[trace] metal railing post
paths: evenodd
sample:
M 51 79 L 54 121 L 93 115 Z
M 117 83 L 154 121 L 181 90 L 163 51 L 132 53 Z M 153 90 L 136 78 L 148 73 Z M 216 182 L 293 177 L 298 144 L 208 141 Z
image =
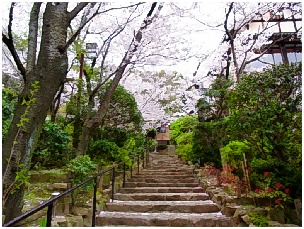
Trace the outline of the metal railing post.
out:
M 51 202 L 49 206 L 48 204 L 47 214 L 47 218 L 46 227 L 51 227 L 52 218 L 53 208 L 53 201 L 52 204 Z
M 137 158 L 137 162 L 138 172 L 139 175 L 139 161 L 140 163 L 139 159 L 140 159 L 138 154 Z
M 114 195 L 115 181 L 115 167 L 113 167 L 112 172 L 112 194 L 111 197 L 113 203 L 114 200 Z
M 125 188 L 126 174 L 126 165 L 124 162 L 123 167 L 123 182 L 122 187 Z
M 95 227 L 96 221 L 96 206 L 97 198 L 96 200 L 97 186 L 97 177 L 95 177 L 94 180 L 94 188 L 93 201 L 93 205 L 92 220 L 92 227 Z
M 142 158 L 142 167 L 144 170 L 145 162 L 145 153 L 143 151 Z

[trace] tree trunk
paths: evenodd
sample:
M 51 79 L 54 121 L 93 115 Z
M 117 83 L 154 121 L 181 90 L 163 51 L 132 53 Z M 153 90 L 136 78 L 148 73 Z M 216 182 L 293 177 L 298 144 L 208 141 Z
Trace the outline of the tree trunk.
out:
M 38 56 L 37 64 L 31 72 L 26 76 L 27 80 L 23 90 L 19 97 L 12 123 L 8 131 L 7 137 L 3 145 L 3 165 L 2 169 L 3 175 L 3 195 L 7 197 L 3 202 L 5 219 L 5 223 L 20 215 L 23 205 L 22 200 L 25 180 L 15 181 L 16 173 L 22 171 L 26 174 L 30 164 L 31 157 L 33 152 L 50 105 L 59 87 L 63 82 L 67 72 L 68 64 L 67 53 L 60 48 L 65 46 L 67 37 L 67 26 L 69 20 L 67 9 L 68 3 L 47 3 L 43 19 L 43 23 L 40 52 Z

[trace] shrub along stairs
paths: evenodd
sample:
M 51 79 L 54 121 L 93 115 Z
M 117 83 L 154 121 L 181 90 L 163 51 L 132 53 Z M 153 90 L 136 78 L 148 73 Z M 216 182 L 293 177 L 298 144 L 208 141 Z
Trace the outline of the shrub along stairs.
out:
M 208 196 L 199 185 L 199 181 L 193 174 L 193 169 L 188 165 L 180 161 L 177 155 L 165 153 L 151 153 L 148 166 L 139 174 L 129 179 L 126 183 L 125 188 L 121 188 L 114 196 L 114 201 L 106 204 L 105 211 L 100 212 L 96 219 L 96 226 L 189 226 L 191 227 L 232 226 L 231 219 L 221 214 L 218 206 L 210 200 Z

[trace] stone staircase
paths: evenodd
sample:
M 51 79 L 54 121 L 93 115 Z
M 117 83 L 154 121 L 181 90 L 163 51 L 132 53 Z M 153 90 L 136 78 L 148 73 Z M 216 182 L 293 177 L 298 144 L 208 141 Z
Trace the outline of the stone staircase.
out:
M 120 189 L 114 196 L 114 202 L 107 203 L 105 209 L 96 218 L 96 226 L 180 226 L 201 227 L 232 226 L 231 218 L 223 215 L 220 211 L 218 205 L 211 201 L 209 197 L 199 185 L 199 181 L 193 174 L 192 168 L 179 160 L 177 155 L 165 153 L 151 153 L 149 164 L 141 173 L 134 176 L 127 181 L 125 187 Z

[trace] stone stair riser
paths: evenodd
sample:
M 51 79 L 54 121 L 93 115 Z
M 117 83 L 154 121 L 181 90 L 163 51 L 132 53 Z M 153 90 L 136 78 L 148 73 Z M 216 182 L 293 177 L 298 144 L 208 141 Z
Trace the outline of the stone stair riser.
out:
M 125 187 L 157 187 L 196 187 L 199 185 L 196 183 L 150 183 L 140 182 L 142 183 L 136 182 L 126 182 Z
M 117 193 L 119 194 L 114 194 L 114 198 L 115 200 L 124 201 L 145 201 L 143 200 L 150 201 L 194 201 L 203 200 L 207 200 L 210 198 L 206 195 L 196 195 L 178 195 L 180 194 L 172 195 L 154 195 L 156 194 L 138 195 L 135 194 L 131 195 L 123 194 Z
M 188 204 L 180 205 L 175 205 L 161 204 L 157 205 L 153 204 L 145 205 L 130 205 L 118 203 L 108 203 L 106 209 L 107 211 L 126 212 L 159 212 L 164 211 L 168 212 L 187 213 L 205 213 L 216 212 L 220 211 L 219 207 L 215 204 L 205 204 L 187 205 Z
M 141 173 L 154 173 L 158 174 L 165 173 L 169 173 L 176 172 L 182 174 L 193 174 L 193 170 L 191 169 L 182 169 L 176 168 L 178 169 L 172 169 L 168 168 L 168 169 L 163 168 L 161 169 L 147 169 L 142 171 Z
M 200 193 L 204 192 L 203 188 L 199 188 L 181 187 L 171 187 L 173 188 L 167 187 L 142 187 L 142 189 L 134 188 L 123 188 L 119 190 L 119 193 Z
M 155 183 L 170 183 L 168 182 L 175 183 L 194 183 L 198 184 L 199 182 L 199 180 L 195 178 L 183 178 L 179 179 L 175 178 L 153 178 L 132 178 L 127 181 L 132 182 L 138 182 Z
M 182 172 L 181 171 L 175 172 L 177 171 L 173 172 L 167 171 L 163 172 L 155 170 L 153 171 L 143 171 L 139 174 L 134 173 L 136 174 L 133 175 L 144 175 L 142 176 L 149 175 L 158 175 L 156 176 L 162 175 L 166 176 L 167 175 L 192 175 L 193 177 L 193 173 L 192 171 Z
M 115 215 L 111 214 L 109 216 L 97 217 L 96 221 L 98 226 L 116 225 L 139 226 L 137 225 L 144 226 L 152 226 L 175 227 L 180 227 L 184 226 L 191 227 L 225 227 L 232 226 L 232 222 L 231 222 L 230 218 L 224 217 L 216 217 L 212 216 L 206 217 L 195 216 L 189 217 L 186 213 L 184 216 L 168 217 L 154 217 L 139 215 L 135 215 L 139 213 L 131 214 L 127 214 L 124 216 L 115 212 Z
M 156 174 L 137 174 L 139 175 L 134 175 L 133 174 L 132 179 L 134 178 L 135 179 L 140 178 L 138 179 L 143 178 L 153 178 L 157 179 L 158 178 L 175 179 L 180 179 L 192 177 L 193 179 L 193 175 L 192 174 L 184 175 L 172 175 Z

